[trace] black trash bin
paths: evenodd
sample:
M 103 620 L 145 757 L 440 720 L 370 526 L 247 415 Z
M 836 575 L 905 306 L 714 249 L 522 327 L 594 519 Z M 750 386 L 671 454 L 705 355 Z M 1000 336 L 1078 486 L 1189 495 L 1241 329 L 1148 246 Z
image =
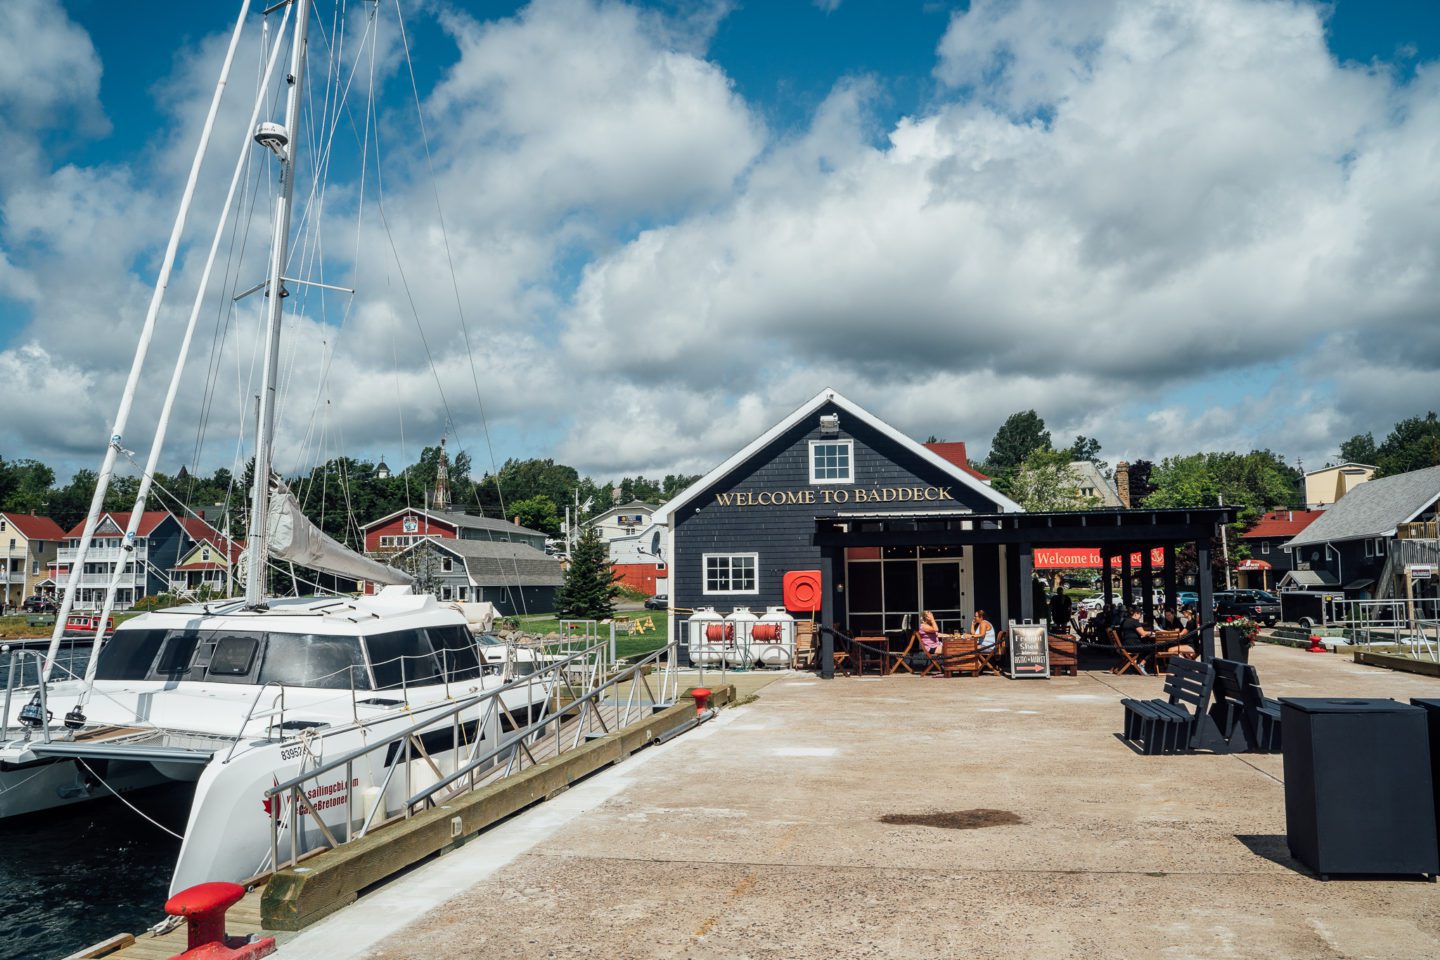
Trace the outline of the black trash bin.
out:
M 1437 835 L 1440 835 L 1440 699 L 1412 699 L 1411 703 L 1426 710 L 1429 740 L 1431 779 L 1434 799 L 1434 807 L 1437 824 Z
M 1421 708 L 1386 699 L 1282 698 L 1283 746 L 1287 838 L 1292 856 L 1325 878 L 1333 874 L 1437 874 L 1440 870 L 1426 715 Z

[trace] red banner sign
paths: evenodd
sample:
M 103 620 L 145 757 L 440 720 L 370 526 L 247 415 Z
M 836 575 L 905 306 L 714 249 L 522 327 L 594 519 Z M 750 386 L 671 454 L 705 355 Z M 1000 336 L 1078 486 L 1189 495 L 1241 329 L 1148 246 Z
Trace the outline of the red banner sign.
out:
M 1040 569 L 1085 568 L 1101 569 L 1103 565 L 1099 548 L 1035 548 L 1033 556 L 1033 568 Z M 1159 568 L 1164 566 L 1164 548 L 1152 548 L 1151 553 L 1152 567 Z M 1141 552 L 1131 553 L 1131 569 L 1137 571 L 1142 567 L 1143 560 Z M 1115 557 L 1112 561 L 1112 569 L 1117 570 L 1121 569 L 1123 562 L 1122 557 Z

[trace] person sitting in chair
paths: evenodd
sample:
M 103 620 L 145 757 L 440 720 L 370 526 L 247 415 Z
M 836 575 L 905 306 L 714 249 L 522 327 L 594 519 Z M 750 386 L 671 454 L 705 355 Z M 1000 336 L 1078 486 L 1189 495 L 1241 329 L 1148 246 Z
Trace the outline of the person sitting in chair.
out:
M 925 609 L 922 613 L 918 632 L 921 643 L 926 653 L 933 655 L 939 652 L 943 646 L 937 621 L 931 611 Z
M 1173 605 L 1166 605 L 1157 624 L 1157 630 L 1166 631 L 1178 631 L 1184 629 L 1184 625 L 1181 621 Z
M 983 609 L 977 609 L 973 616 L 970 632 L 970 636 L 976 640 L 978 649 L 987 650 L 993 649 L 996 645 L 997 641 L 994 627 L 985 617 Z
M 1137 608 L 1132 608 L 1119 630 L 1122 646 L 1133 647 L 1154 641 L 1155 631 L 1146 629 L 1141 622 L 1141 611 Z M 1194 648 L 1187 644 L 1179 643 L 1164 648 L 1170 653 L 1194 659 L 1196 655 Z

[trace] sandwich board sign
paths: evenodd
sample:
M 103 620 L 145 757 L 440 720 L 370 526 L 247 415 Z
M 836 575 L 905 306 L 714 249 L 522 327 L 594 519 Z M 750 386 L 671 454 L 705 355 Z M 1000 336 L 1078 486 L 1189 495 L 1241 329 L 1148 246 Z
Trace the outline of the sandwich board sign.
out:
M 1435 574 L 1436 566 L 1429 564 L 1412 564 L 1407 567 L 1407 571 L 1410 577 L 1415 580 L 1426 579 L 1432 578 Z
M 1009 640 L 1008 645 L 1010 678 L 1048 678 L 1050 674 L 1047 629 L 1045 624 L 1023 623 L 1011 620 L 1009 624 Z

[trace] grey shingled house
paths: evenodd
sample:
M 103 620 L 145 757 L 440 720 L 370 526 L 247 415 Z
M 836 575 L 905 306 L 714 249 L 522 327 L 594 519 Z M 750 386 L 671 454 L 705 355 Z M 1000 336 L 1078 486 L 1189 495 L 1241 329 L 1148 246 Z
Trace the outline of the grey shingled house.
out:
M 502 615 L 519 615 L 554 611 L 556 590 L 564 580 L 560 561 L 525 543 L 471 539 L 425 538 L 401 550 L 391 561 L 396 566 L 414 574 L 421 587 L 443 600 L 491 601 Z
M 1436 531 L 1437 512 L 1440 508 L 1440 465 L 1367 482 L 1355 487 L 1285 545 L 1296 566 L 1281 585 L 1313 589 L 1339 586 L 1349 599 L 1386 598 L 1404 595 L 1403 578 L 1408 565 L 1440 562 L 1440 543 Z M 1436 580 L 1432 578 L 1425 589 L 1427 595 L 1433 594 Z

